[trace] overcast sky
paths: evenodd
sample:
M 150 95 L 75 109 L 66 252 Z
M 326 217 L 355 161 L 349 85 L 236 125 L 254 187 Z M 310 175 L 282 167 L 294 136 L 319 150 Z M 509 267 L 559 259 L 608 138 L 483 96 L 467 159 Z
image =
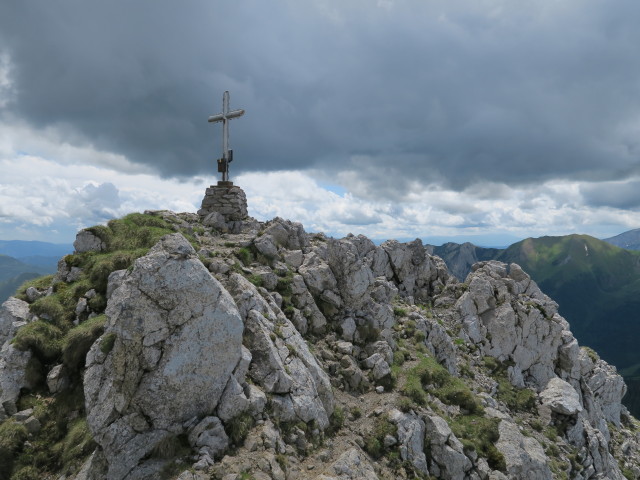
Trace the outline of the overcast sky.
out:
M 263 221 L 276 215 L 302 222 L 308 231 L 324 231 L 335 236 L 361 232 L 375 239 L 419 237 L 437 243 L 448 239 L 503 246 L 523 237 L 585 233 L 604 238 L 640 226 L 640 3 L 636 0 L 327 0 L 129 1 L 1 1 L 0 6 L 0 239 L 33 239 L 71 243 L 78 229 L 145 208 L 197 211 L 206 186 L 216 182 L 215 160 L 221 154 L 221 126 L 207 123 L 207 117 L 221 111 L 223 91 L 231 91 L 231 109 L 245 108 L 245 116 L 231 121 L 232 180 L 246 190 L 250 214 Z

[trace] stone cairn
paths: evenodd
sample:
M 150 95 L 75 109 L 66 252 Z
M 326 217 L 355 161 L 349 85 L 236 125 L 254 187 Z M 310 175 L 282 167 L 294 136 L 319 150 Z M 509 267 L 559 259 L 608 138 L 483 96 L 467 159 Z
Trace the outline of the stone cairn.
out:
M 241 221 L 248 216 L 246 193 L 238 186 L 234 186 L 232 182 L 225 182 L 219 181 L 218 185 L 207 187 L 200 210 L 196 213 L 203 219 L 215 212 L 224 217 L 225 222 Z

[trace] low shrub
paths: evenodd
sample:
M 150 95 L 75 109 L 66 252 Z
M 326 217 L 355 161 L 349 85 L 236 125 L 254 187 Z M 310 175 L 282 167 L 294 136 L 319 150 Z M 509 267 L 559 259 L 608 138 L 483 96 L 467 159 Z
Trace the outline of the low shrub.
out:
M 241 261 L 244 266 L 248 266 L 253 260 L 253 256 L 251 252 L 248 248 L 244 247 L 238 250 L 235 254 L 237 258 Z
M 157 443 L 152 450 L 151 455 L 152 458 L 168 459 L 189 454 L 191 449 L 189 444 L 187 434 L 182 434 L 180 435 L 170 435 L 164 438 Z
M 364 448 L 367 453 L 377 460 L 385 454 L 389 450 L 384 447 L 384 438 L 388 435 L 395 436 L 397 433 L 397 426 L 390 422 L 386 416 L 381 416 L 376 419 L 372 431 L 365 436 L 365 444 Z
M 326 430 L 327 435 L 334 435 L 343 426 L 345 419 L 345 415 L 344 411 L 342 407 L 336 406 L 334 410 L 330 417 L 330 421 L 329 426 Z
M 393 310 L 394 315 L 397 317 L 403 317 L 407 315 L 407 311 L 406 308 L 400 307 L 394 307 Z
M 249 413 L 245 412 L 235 417 L 228 422 L 225 427 L 225 430 L 230 439 L 235 446 L 241 446 L 255 422 L 253 417 Z

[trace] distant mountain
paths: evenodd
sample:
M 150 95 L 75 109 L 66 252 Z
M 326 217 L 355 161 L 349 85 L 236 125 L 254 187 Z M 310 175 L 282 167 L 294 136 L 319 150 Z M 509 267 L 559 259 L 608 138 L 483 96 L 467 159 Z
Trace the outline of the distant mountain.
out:
M 37 256 L 40 257 L 54 257 L 58 259 L 63 256 L 73 252 L 73 246 L 70 244 L 56 244 L 47 242 L 35 241 L 7 240 L 0 240 L 0 254 L 13 257 L 23 261 L 24 258 Z
M 35 273 L 25 272 L 27 273 L 22 273 L 14 277 L 8 279 L 4 281 L 0 281 L 0 304 L 15 293 L 20 286 L 25 282 L 34 278 L 40 277 L 43 274 L 39 273 Z
M 0 303 L 4 302 L 8 297 L 12 295 L 21 284 L 30 279 L 44 275 L 56 272 L 56 262 L 51 262 L 48 257 L 37 257 L 36 259 L 40 264 L 35 265 L 26 263 L 10 256 L 0 254 Z
M 604 241 L 619 247 L 631 250 L 640 250 L 640 229 L 634 229 L 610 238 L 604 239 Z
M 486 248 L 476 246 L 468 242 L 460 244 L 450 242 L 439 246 L 428 245 L 426 246 L 430 253 L 441 257 L 447 265 L 451 273 L 461 281 L 464 281 L 473 264 L 480 261 L 495 259 L 502 250 L 495 248 Z

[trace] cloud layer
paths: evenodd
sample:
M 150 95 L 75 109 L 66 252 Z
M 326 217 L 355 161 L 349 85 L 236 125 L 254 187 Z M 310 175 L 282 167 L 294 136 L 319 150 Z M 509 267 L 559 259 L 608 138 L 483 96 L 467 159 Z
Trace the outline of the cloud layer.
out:
M 560 177 L 619 179 L 638 167 L 640 120 L 640 63 L 635 61 L 640 34 L 636 24 L 640 7 L 634 0 L 623 0 L 611 5 L 594 0 L 546 1 L 523 4 L 504 0 L 429 2 L 408 1 L 296 2 L 197 2 L 194 9 L 172 2 L 42 2 L 36 9 L 24 2 L 4 2 L 0 10 L 0 35 L 11 64 L 17 95 L 8 108 L 35 126 L 53 126 L 88 140 L 99 148 L 117 153 L 169 175 L 185 176 L 205 172 L 221 146 L 206 118 L 219 110 L 222 90 L 232 91 L 232 108 L 247 108 L 247 116 L 232 126 L 232 144 L 241 156 L 240 171 L 321 167 L 328 171 L 356 171 L 367 185 L 398 192 L 417 176 L 422 183 L 439 182 L 460 189 L 480 180 L 526 183 Z
M 195 1 L 186 6 L 165 0 L 85 2 L 62 0 L 55 2 L 1 2 L 0 7 L 0 118 L 10 131 L 0 132 L 5 161 L 52 161 L 64 165 L 83 165 L 136 178 L 158 176 L 199 185 L 215 174 L 214 161 L 220 154 L 220 126 L 207 124 L 207 116 L 220 112 L 222 91 L 231 90 L 231 108 L 245 108 L 248 114 L 231 123 L 231 146 L 236 152 L 231 175 L 251 180 L 253 172 L 300 172 L 271 177 L 288 195 L 260 197 L 266 206 L 297 197 L 304 212 L 319 212 L 316 202 L 329 202 L 336 231 L 366 225 L 370 232 L 388 232 L 388 221 L 408 213 L 423 222 L 477 231 L 530 227 L 534 232 L 554 222 L 579 227 L 580 221 L 634 227 L 638 224 L 640 172 L 640 63 L 638 59 L 640 4 L 634 0 L 606 3 L 596 0 L 520 2 L 497 0 L 426 2 L 415 0 L 370 0 L 294 2 L 289 0 Z M 121 211 L 128 202 L 119 184 L 94 177 L 72 187 L 105 201 L 86 207 L 98 217 Z M 311 181 L 350 193 L 318 198 L 308 195 L 315 190 L 282 183 L 282 179 L 304 185 Z M 2 188 L 12 191 L 3 169 Z

